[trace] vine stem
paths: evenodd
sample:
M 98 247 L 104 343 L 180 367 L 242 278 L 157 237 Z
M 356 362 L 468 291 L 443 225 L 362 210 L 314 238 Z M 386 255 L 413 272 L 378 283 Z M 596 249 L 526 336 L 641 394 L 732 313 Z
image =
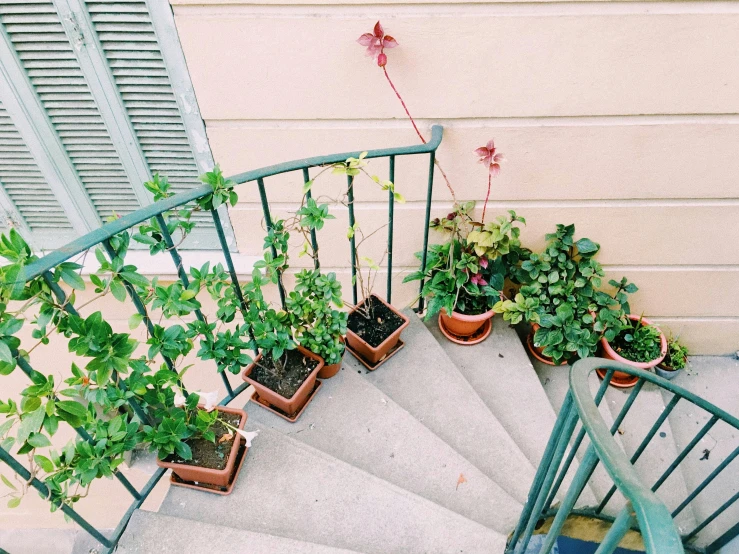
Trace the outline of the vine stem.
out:
M 416 133 L 422 142 L 422 143 L 426 144 L 427 142 L 419 130 L 416 123 L 409 110 L 404 100 L 394 84 L 385 66 L 382 67 L 385 76 L 390 86 L 401 103 L 402 106 Z M 435 158 L 434 163 L 439 169 L 445 181 L 447 187 L 451 194 L 455 204 L 458 202 L 452 186 L 438 159 Z

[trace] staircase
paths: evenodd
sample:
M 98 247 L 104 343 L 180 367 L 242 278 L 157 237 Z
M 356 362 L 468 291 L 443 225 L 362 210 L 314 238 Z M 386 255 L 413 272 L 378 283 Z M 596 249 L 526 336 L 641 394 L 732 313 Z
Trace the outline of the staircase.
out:
M 532 365 L 515 330 L 496 317 L 491 336 L 477 347 L 458 346 L 444 339 L 433 321 L 426 325 L 414 315 L 402 338 L 407 346 L 373 373 L 347 354 L 341 371 L 324 385 L 298 421 L 292 425 L 249 401 L 247 429 L 261 431 L 248 455 L 233 494 L 225 497 L 172 486 L 159 512 L 136 511 L 119 545 L 118 553 L 190 552 L 200 550 L 224 553 L 503 553 L 508 535 L 514 529 L 568 386 L 568 368 Z M 696 448 L 657 494 L 673 510 L 739 443 L 739 435 L 719 425 Z M 674 410 L 635 466 L 646 482 L 652 483 L 707 419 L 704 414 Z M 693 370 L 678 377 L 678 383 L 726 410 L 736 413 L 739 390 L 739 361 L 727 358 L 710 358 L 710 365 L 699 359 L 692 360 Z M 629 456 L 666 404 L 659 390 L 647 384 L 615 436 Z M 682 532 L 687 532 L 720 505 L 719 495 L 702 494 L 676 518 Z M 580 499 L 580 506 L 596 506 L 608 492 L 613 483 L 600 465 Z M 704 531 L 698 544 L 710 542 L 739 519 L 739 505 L 734 505 Z M 609 388 L 599 410 L 610 426 L 628 394 Z M 739 462 L 709 486 L 731 494 L 739 488 Z M 617 492 L 603 511 L 614 516 L 625 503 Z M 574 462 L 560 491 L 565 489 L 578 464 Z M 600 384 L 593 374 L 592 388 Z

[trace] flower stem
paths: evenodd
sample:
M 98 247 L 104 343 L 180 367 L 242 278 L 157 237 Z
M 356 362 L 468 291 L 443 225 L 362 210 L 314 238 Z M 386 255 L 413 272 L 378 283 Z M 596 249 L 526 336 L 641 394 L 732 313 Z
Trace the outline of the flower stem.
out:
M 488 183 L 487 192 L 484 205 L 482 214 L 481 223 L 484 223 L 486 210 L 491 188 L 491 180 L 492 176 L 489 172 L 488 179 Z
M 408 108 L 401 95 L 395 86 L 385 66 L 383 66 L 382 69 L 389 84 L 401 103 L 403 108 L 415 131 L 422 143 L 426 144 L 427 142 L 419 130 L 414 119 L 410 113 Z M 450 182 L 438 159 L 435 159 L 435 164 L 439 169 L 451 194 L 455 204 L 457 203 L 456 195 Z

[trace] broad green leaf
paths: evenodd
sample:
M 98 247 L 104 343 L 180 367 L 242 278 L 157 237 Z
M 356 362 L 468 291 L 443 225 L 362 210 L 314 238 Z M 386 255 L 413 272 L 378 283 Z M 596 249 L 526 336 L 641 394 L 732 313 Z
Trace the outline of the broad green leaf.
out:
M 35 455 L 34 460 L 46 473 L 50 473 L 54 471 L 54 466 L 50 459 L 44 456 L 40 455 Z
M 29 437 L 27 441 L 30 445 L 36 448 L 41 448 L 51 446 L 51 443 L 47 436 L 41 433 L 35 433 Z
M 7 504 L 8 508 L 15 508 L 19 506 L 21 502 L 21 498 L 19 497 L 14 497 L 9 500 Z
M 64 282 L 74 289 L 79 290 L 85 290 L 85 285 L 84 281 L 77 272 L 70 269 L 65 269 L 61 271 L 61 277 Z
M 15 361 L 13 357 L 10 349 L 4 341 L 0 340 L 0 361 L 9 364 L 13 364 Z

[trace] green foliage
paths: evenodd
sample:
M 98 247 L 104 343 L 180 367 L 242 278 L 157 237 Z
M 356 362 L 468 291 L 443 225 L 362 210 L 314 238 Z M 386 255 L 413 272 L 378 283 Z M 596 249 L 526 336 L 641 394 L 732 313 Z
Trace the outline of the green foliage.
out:
M 313 198 L 309 198 L 304 205 L 295 214 L 300 217 L 300 225 L 310 230 L 319 230 L 323 228 L 325 220 L 330 219 L 335 219 L 335 216 L 328 214 L 328 204 L 318 205 Z
M 235 206 L 238 200 L 238 196 L 234 189 L 236 183 L 224 177 L 219 165 L 216 164 L 213 170 L 201 176 L 201 181 L 211 186 L 212 190 L 211 195 L 198 200 L 198 206 L 204 210 L 218 209 L 221 205 L 228 205 Z
M 628 324 L 624 326 L 614 340 L 609 342 L 614 351 L 624 358 L 636 362 L 644 363 L 653 361 L 659 358 L 661 354 L 661 339 L 662 335 L 660 330 L 652 325 L 644 324 L 641 318 L 637 320 L 629 320 Z
M 665 366 L 674 370 L 679 370 L 684 369 L 687 365 L 689 353 L 688 348 L 681 344 L 677 338 L 670 336 L 668 340 L 668 346 L 667 353 L 662 364 Z
M 506 321 L 517 323 L 523 320 L 541 325 L 534 335 L 534 346 L 543 347 L 543 354 L 552 358 L 555 364 L 594 355 L 602 335 L 611 340 L 627 322 L 628 305 L 627 294 L 637 291 L 637 287 L 623 278 L 621 282 L 609 281 L 617 289 L 612 295 L 600 290 L 604 273 L 601 265 L 593 258 L 599 250 L 599 245 L 587 238 L 575 240 L 575 226 L 559 224 L 555 233 L 546 234 L 547 245 L 543 252 L 524 255 L 519 264 L 511 268 L 509 275 L 523 285 L 515 301 L 503 300 L 494 306 L 495 312 L 502 313 Z
M 236 325 L 233 331 L 227 330 L 219 332 L 214 335 L 215 324 L 211 324 L 209 332 L 201 333 L 202 337 L 197 355 L 201 360 L 215 360 L 219 372 L 228 371 L 234 374 L 238 374 L 247 365 L 252 362 L 252 358 L 245 351 L 253 348 L 251 341 L 243 339 L 248 335 L 248 325 Z
M 426 319 L 433 317 L 443 309 L 450 314 L 454 311 L 468 315 L 480 314 L 490 310 L 500 297 L 509 266 L 517 262 L 521 254 L 519 237 L 520 229 L 514 225 L 524 220 L 511 211 L 508 218 L 500 217 L 495 221 L 484 225 L 473 220 L 471 214 L 474 207 L 474 201 L 458 206 L 443 219 L 437 218 L 431 222 L 431 228 L 447 234 L 447 240 L 443 243 L 429 245 L 426 254 L 426 271 L 418 270 L 406 276 L 403 282 L 425 279 L 422 294 L 428 301 Z M 419 260 L 423 260 L 423 251 L 415 254 Z

